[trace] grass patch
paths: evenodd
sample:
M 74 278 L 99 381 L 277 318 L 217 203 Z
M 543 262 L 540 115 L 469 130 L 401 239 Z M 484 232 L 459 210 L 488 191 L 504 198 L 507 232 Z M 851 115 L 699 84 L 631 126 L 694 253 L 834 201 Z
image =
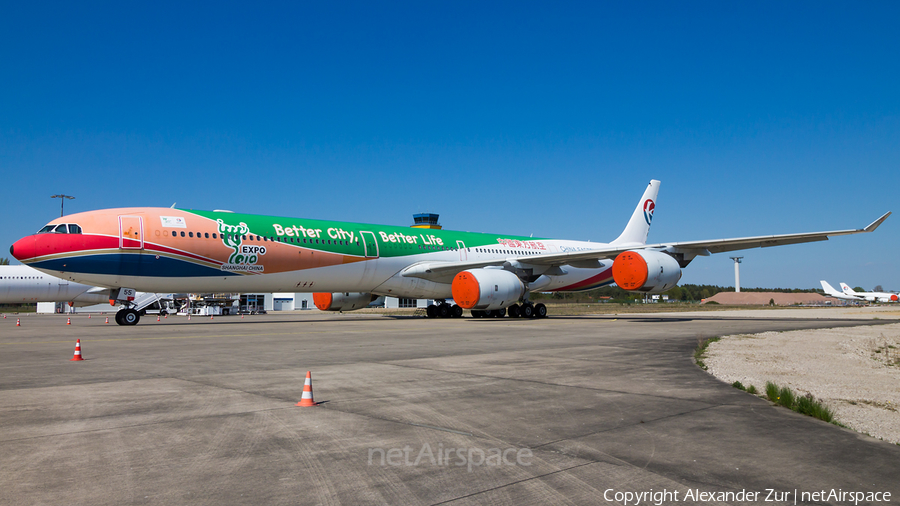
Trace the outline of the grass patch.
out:
M 739 381 L 732 382 L 733 387 L 751 394 L 756 395 L 759 393 L 754 385 L 745 386 Z
M 779 395 L 779 389 L 777 385 L 770 381 L 766 382 L 765 390 L 766 398 L 772 402 L 777 404 L 778 399 Z
M 811 393 L 804 396 L 797 396 L 787 387 L 779 387 L 774 383 L 770 381 L 766 383 L 766 396 L 771 402 L 793 410 L 799 413 L 813 417 L 837 425 L 844 427 L 845 426 L 835 421 L 833 414 L 830 409 L 819 401 Z
M 793 407 L 796 402 L 795 397 L 792 391 L 787 387 L 781 387 L 779 390 L 778 400 L 778 404 L 793 410 Z
M 707 370 L 708 368 L 702 359 L 706 358 L 706 352 L 708 347 L 711 343 L 719 341 L 722 338 L 718 337 L 714 337 L 704 340 L 698 337 L 698 345 L 694 353 L 693 357 L 697 365 L 703 370 Z

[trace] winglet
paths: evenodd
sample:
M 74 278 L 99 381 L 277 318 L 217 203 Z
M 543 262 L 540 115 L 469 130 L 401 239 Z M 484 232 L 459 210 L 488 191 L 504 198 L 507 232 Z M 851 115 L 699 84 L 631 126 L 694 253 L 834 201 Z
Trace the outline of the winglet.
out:
M 863 229 L 866 232 L 872 232 L 893 213 L 889 211 Z

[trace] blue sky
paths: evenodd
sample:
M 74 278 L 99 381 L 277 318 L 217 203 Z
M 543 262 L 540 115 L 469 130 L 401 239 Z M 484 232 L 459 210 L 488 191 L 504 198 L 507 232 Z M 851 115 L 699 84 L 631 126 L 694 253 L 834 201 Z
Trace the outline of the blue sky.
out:
M 619 234 L 651 177 L 662 180 L 650 241 L 678 241 L 863 227 L 896 205 L 900 161 L 900 39 L 895 35 L 900 3 L 776 2 L 615 2 L 553 3 L 417 2 L 389 4 L 318 2 L 151 4 L 5 2 L 0 20 L 0 168 L 4 190 L 0 242 L 8 245 L 59 215 L 58 192 L 77 196 L 66 204 L 66 213 L 125 206 L 170 206 L 391 224 L 409 224 L 413 212 L 439 212 L 445 228 L 608 242 Z M 900 289 L 896 258 L 900 215 L 891 217 L 876 233 L 819 243 L 743 251 L 743 286 L 816 287 L 819 280 Z M 733 284 L 733 264 L 726 253 L 696 260 L 685 272 L 682 283 Z

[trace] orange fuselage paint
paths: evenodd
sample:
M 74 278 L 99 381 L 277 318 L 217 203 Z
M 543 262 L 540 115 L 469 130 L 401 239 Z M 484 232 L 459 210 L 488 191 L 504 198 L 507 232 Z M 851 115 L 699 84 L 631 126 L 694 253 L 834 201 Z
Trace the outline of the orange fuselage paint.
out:
M 332 304 L 333 300 L 332 293 L 328 292 L 322 293 L 316 292 L 318 293 L 313 293 L 313 297 L 314 305 L 320 310 L 325 311 L 329 310 Z
M 474 307 L 478 304 L 480 297 L 480 285 L 476 278 L 468 272 L 464 271 L 457 274 L 453 280 L 451 289 L 454 301 L 460 306 L 466 309 L 470 309 Z
M 612 270 L 614 279 L 617 285 L 623 289 L 628 290 L 635 290 L 639 289 L 647 282 L 648 276 L 648 267 L 646 262 L 642 256 L 635 252 L 631 251 L 627 251 L 618 255 L 614 262 Z

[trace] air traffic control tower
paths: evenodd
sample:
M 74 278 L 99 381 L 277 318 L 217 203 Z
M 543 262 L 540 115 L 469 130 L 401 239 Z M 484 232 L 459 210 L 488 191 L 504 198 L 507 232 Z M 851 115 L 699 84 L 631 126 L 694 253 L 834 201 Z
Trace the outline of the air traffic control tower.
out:
M 439 230 L 442 228 L 438 221 L 439 215 L 432 213 L 421 213 L 413 215 L 414 223 L 411 227 L 414 228 L 435 229 Z

